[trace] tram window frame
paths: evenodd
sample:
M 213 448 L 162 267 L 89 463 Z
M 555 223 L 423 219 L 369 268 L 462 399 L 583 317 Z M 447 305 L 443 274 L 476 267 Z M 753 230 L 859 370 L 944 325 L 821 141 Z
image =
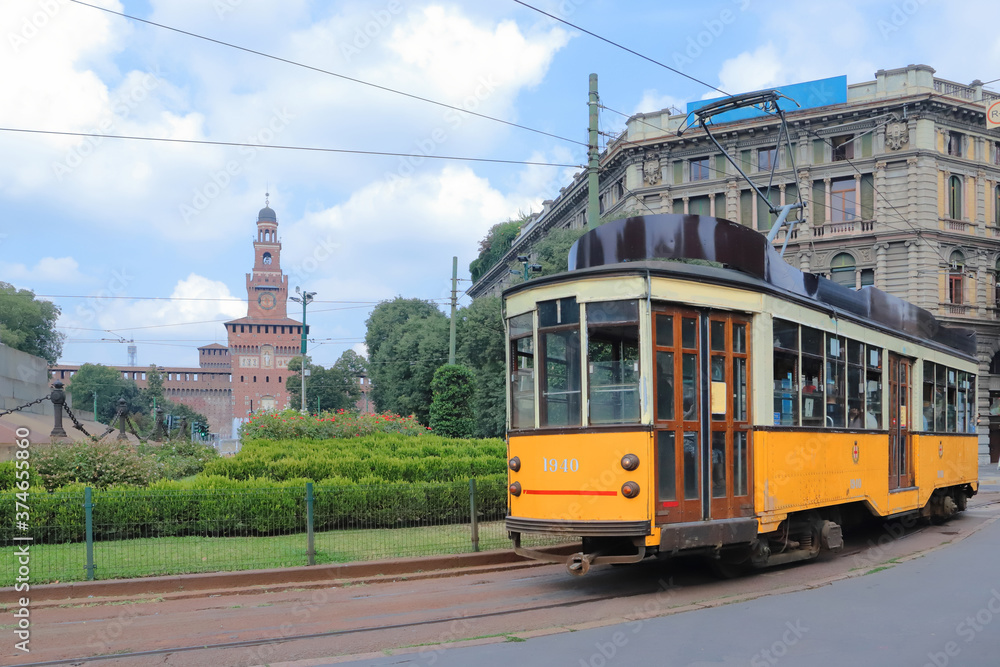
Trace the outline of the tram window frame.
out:
M 776 426 L 797 426 L 799 422 L 799 333 L 797 324 L 776 318 L 772 322 L 774 353 L 773 367 L 774 421 Z
M 883 367 L 884 351 L 879 347 L 871 345 L 865 345 L 865 418 L 866 428 L 882 429 L 883 391 Z
M 924 430 L 929 432 L 952 433 L 976 433 L 976 427 L 974 415 L 975 389 L 976 374 L 962 371 L 935 362 L 924 361 L 923 396 L 923 412 Z
M 582 389 L 580 323 L 580 307 L 574 296 L 537 303 L 539 318 L 537 347 L 539 383 L 538 408 L 539 427 L 581 427 Z M 562 376 L 563 386 L 552 385 L 553 376 L 560 377 L 553 370 L 562 367 L 566 374 Z M 562 341 L 563 358 L 550 356 L 550 350 L 558 346 L 553 344 L 557 341 Z
M 879 347 L 803 325 L 776 318 L 772 321 L 774 346 L 773 369 L 774 395 L 774 425 L 820 428 L 844 428 L 874 430 L 881 428 L 882 416 L 882 370 L 883 350 Z M 801 405 L 801 414 L 795 410 Z M 852 408 L 858 411 L 852 415 Z
M 812 427 L 826 427 L 825 401 L 824 354 L 824 331 L 806 326 L 800 326 L 801 352 L 800 367 L 802 376 L 801 385 L 802 406 L 801 413 L 801 425 Z
M 508 323 L 511 368 L 510 373 L 511 429 L 535 428 L 535 356 L 534 333 L 534 310 L 509 318 Z
M 640 344 L 638 299 L 586 303 L 587 341 L 588 396 L 587 407 L 589 425 L 601 425 L 640 423 L 641 411 L 639 386 L 640 370 Z M 604 408 L 609 408 L 613 414 L 609 417 L 600 414 Z M 595 360 L 598 353 L 602 358 L 610 355 L 610 359 Z M 601 381 L 602 377 L 611 381 Z

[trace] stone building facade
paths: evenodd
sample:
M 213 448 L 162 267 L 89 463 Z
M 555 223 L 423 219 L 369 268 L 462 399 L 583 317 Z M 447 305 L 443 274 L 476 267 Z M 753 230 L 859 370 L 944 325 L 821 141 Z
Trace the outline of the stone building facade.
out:
M 760 188 L 768 185 L 772 164 L 777 164 L 770 196 L 774 204 L 793 203 L 799 194 L 806 205 L 802 223 L 776 237 L 776 248 L 787 243 L 785 259 L 793 265 L 855 288 L 870 284 L 925 308 L 947 323 L 975 329 L 978 335 L 980 458 L 1000 458 L 1000 131 L 986 129 L 985 108 L 1000 97 L 977 81 L 967 85 L 936 78 L 931 66 L 913 65 L 904 68 L 877 71 L 875 80 L 846 86 L 846 102 L 800 109 L 783 101 L 791 143 L 779 139 L 780 122 L 770 114 L 715 124 L 712 132 Z M 613 141 L 600 158 L 600 212 L 605 219 L 652 213 L 692 213 L 727 218 L 766 233 L 775 218 L 701 129 L 693 128 L 678 136 L 685 114 L 667 110 L 631 116 L 624 133 Z M 472 297 L 499 292 L 510 278 L 507 265 L 553 229 L 586 227 L 587 176 L 580 172 L 521 232 L 508 254 L 469 290 Z

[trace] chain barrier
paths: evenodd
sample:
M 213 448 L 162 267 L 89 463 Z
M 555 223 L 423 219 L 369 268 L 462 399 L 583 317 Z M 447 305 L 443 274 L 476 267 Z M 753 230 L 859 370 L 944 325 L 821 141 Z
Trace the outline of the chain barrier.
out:
M 0 412 L 0 417 L 17 412 L 33 405 L 40 403 L 44 401 L 49 400 L 50 397 L 47 395 L 40 398 L 12 409 Z
M 86 429 L 73 413 L 68 404 L 63 405 L 65 411 L 73 423 L 74 427 L 82 432 L 89 437 L 93 437 Z

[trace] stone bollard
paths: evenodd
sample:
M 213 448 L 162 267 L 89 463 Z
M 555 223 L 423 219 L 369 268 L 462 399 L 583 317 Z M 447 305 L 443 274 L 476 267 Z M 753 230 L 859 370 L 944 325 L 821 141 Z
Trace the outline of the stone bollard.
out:
M 50 394 L 50 400 L 53 404 L 54 408 L 54 426 L 50 434 L 50 438 L 68 438 L 67 433 L 62 424 L 62 420 L 65 402 L 64 382 L 56 381 L 52 386 L 52 390 Z
M 157 406 L 155 417 L 155 425 L 153 437 L 153 440 L 162 442 L 165 439 L 163 409 Z
M 126 418 L 126 401 L 123 397 L 118 400 L 117 416 L 119 423 L 119 433 L 117 437 L 118 441 L 128 441 L 126 430 L 127 419 Z

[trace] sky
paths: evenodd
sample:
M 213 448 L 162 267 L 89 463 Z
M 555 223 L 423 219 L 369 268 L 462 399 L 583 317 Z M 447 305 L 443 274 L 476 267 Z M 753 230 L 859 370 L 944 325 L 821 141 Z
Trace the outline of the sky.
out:
M 364 354 L 365 321 L 376 303 L 398 296 L 433 300 L 447 313 L 453 255 L 459 259 L 460 291 L 469 288 L 468 267 L 489 227 L 554 199 L 586 160 L 588 76 L 599 75 L 602 131 L 612 135 L 624 129 L 626 117 L 720 95 L 711 85 L 732 94 L 844 74 L 850 84 L 874 80 L 874 72 L 919 63 L 935 67 L 937 77 L 961 83 L 1000 78 L 1000 4 L 985 2 L 950 3 L 931 0 L 788 2 L 717 0 L 689 3 L 644 0 L 533 0 L 527 4 L 578 26 L 572 27 L 511 0 L 440 2 L 425 0 L 85 0 L 4 0 L 0 5 L 0 211 L 0 279 L 57 303 L 62 312 L 57 325 L 67 337 L 60 363 L 126 364 L 128 341 L 135 341 L 138 365 L 197 366 L 197 346 L 226 340 L 222 322 L 246 315 L 245 275 L 252 268 L 257 213 L 268 198 L 278 217 L 282 267 L 294 286 L 318 293 L 308 313 L 313 361 L 328 367 L 348 348 Z M 114 139 L 111 135 L 243 144 L 230 146 Z M 677 70 L 672 71 L 583 32 L 589 31 Z M 409 157 L 314 151 L 301 148 L 403 153 Z M 100 133 L 99 139 L 36 132 Z M 289 316 L 301 319 L 300 306 L 289 301 Z M 507 163 L 438 158 L 499 159 Z M 100 10 L 124 13 L 160 27 Z

